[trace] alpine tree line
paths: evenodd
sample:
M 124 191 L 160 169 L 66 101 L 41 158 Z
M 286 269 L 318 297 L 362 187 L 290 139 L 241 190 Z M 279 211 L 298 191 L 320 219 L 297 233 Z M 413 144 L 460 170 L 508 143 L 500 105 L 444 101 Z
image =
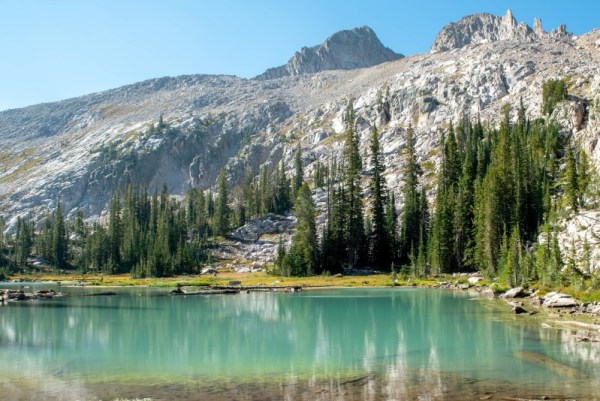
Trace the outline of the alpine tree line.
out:
M 298 220 L 294 237 L 289 248 L 280 240 L 274 271 L 279 274 L 301 276 L 328 273 L 343 273 L 345 269 L 369 267 L 384 271 L 395 271 L 397 266 L 413 276 L 478 270 L 490 277 L 501 276 L 507 284 L 516 285 L 526 280 L 540 280 L 547 283 L 579 282 L 586 262 L 575 263 L 574 256 L 564 257 L 560 252 L 554 225 L 560 210 L 576 211 L 585 205 L 590 181 L 591 168 L 585 151 L 577 150 L 570 138 L 561 136 L 559 125 L 546 119 L 528 120 L 522 103 L 518 107 L 516 122 L 511 122 L 510 108 L 506 107 L 497 128 L 465 117 L 455 128 L 451 123 L 442 135 L 439 151 L 440 162 L 433 207 L 429 205 L 415 146 L 414 130 L 409 126 L 404 131 L 402 186 L 398 194 L 387 188 L 384 163 L 378 129 L 372 126 L 367 165 L 361 158 L 353 104 L 349 102 L 344 115 L 344 145 L 341 161 L 333 160 L 325 166 L 317 159 L 312 177 L 313 187 L 326 192 L 325 223 L 319 235 L 315 219 L 318 212 L 304 174 L 300 146 L 294 154 L 294 177 L 288 178 L 282 163 L 260 169 L 257 175 L 247 172 L 241 185 L 229 189 L 224 169 L 218 176 L 216 195 L 193 188 L 182 202 L 170 197 L 166 186 L 150 195 L 144 186 L 135 191 L 129 184 L 123 196 L 118 191 L 111 200 L 106 223 L 87 224 L 80 210 L 73 222 L 65 222 L 60 201 L 36 233 L 32 222 L 26 218 L 18 218 L 15 236 L 1 239 L 0 244 L 11 244 L 1 255 L 0 263 L 24 267 L 30 254 L 40 255 L 58 269 L 74 266 L 86 271 L 113 273 L 130 273 L 136 277 L 169 275 L 198 272 L 200 266 L 211 261 L 210 248 L 233 228 L 244 224 L 251 218 L 293 210 Z M 398 214 L 395 195 L 400 195 L 403 206 Z M 553 82 L 560 95 L 565 97 L 563 88 Z M 565 265 L 569 275 L 560 274 Z M 368 184 L 369 196 L 363 190 Z

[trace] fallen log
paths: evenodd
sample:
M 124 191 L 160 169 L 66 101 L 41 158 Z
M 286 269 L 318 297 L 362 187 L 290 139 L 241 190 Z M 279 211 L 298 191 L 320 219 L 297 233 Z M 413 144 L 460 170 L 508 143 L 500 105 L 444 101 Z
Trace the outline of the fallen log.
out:
M 171 291 L 169 295 L 176 296 L 185 296 L 208 295 L 231 294 L 236 294 L 241 291 L 238 289 L 224 289 L 218 290 L 211 289 L 207 290 L 204 290 L 188 292 L 182 290 L 180 291 Z
M 289 292 L 298 292 L 302 291 L 302 286 L 212 286 L 209 288 L 216 290 L 232 290 L 256 292 L 286 291 Z

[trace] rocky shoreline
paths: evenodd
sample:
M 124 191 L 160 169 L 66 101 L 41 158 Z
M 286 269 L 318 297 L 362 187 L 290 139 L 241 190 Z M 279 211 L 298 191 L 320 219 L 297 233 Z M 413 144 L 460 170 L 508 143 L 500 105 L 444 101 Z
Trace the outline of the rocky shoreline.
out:
M 459 291 L 468 291 L 478 296 L 503 301 L 510 307 L 510 311 L 513 315 L 528 316 L 536 315 L 540 318 L 542 327 L 572 330 L 576 341 L 583 342 L 600 343 L 600 302 L 581 302 L 569 295 L 556 292 L 542 294 L 538 291 L 532 291 L 522 287 L 512 288 L 497 295 L 490 286 L 485 285 L 479 286 L 475 285 L 478 281 L 472 280 L 467 283 L 458 283 L 442 282 L 429 288 L 441 288 Z
M 25 292 L 24 289 L 0 289 L 0 304 L 3 304 L 7 302 L 16 301 L 38 300 L 43 299 L 52 299 L 56 297 L 62 297 L 64 294 L 57 292 L 52 289 L 48 290 L 42 290 L 31 292 Z
M 483 278 L 476 274 L 460 274 L 447 278 L 447 281 L 439 281 L 431 285 L 421 285 L 414 282 L 406 285 L 402 284 L 398 287 L 421 287 L 435 289 L 444 289 L 471 293 L 476 296 L 503 301 L 510 307 L 510 312 L 515 315 L 529 316 L 538 315 L 549 322 L 582 330 L 588 331 L 579 336 L 580 341 L 600 342 L 600 302 L 581 302 L 566 294 L 552 292 L 544 294 L 521 287 L 512 288 L 502 293 L 495 293 L 493 286 L 481 285 Z M 258 291 L 277 291 L 296 292 L 307 289 L 333 288 L 329 286 L 294 285 L 272 286 L 246 286 L 235 280 L 236 285 L 224 286 L 211 286 L 199 290 L 183 289 L 179 286 L 167 293 L 171 295 L 189 295 L 236 294 L 241 292 Z M 11 302 L 37 300 L 50 300 L 64 295 L 52 289 L 26 292 L 24 287 L 17 289 L 0 288 L 0 304 Z M 91 295 L 117 295 L 111 291 Z M 394 285 L 399 285 L 397 279 Z

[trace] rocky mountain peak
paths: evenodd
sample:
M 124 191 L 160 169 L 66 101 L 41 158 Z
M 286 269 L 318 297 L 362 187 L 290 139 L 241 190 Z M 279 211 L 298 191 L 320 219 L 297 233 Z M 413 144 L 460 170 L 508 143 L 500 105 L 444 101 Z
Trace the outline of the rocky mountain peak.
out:
M 567 32 L 565 25 L 560 25 L 557 29 L 550 32 L 544 32 L 541 19 L 535 18 L 533 29 L 524 22 L 518 23 L 509 8 L 504 16 L 494 16 L 487 13 L 470 15 L 463 18 L 459 21 L 448 24 L 439 33 L 431 49 L 431 53 L 435 53 L 462 47 L 473 44 L 480 44 L 499 41 L 512 40 L 523 42 L 532 42 L 541 40 L 570 38 L 572 35 Z
M 364 26 L 350 30 L 340 31 L 332 35 L 321 44 L 313 47 L 304 47 L 291 58 L 286 65 L 269 69 L 255 79 L 264 80 L 314 73 L 327 70 L 348 70 L 369 67 L 404 57 L 383 45 L 370 27 Z

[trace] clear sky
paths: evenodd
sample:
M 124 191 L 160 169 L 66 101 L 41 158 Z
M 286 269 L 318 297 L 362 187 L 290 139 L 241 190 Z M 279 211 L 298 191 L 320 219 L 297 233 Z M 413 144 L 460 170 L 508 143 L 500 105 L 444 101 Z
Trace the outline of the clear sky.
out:
M 509 7 L 518 21 L 524 21 L 531 25 L 534 16 L 541 17 L 546 31 L 564 22 L 570 32 L 581 34 L 600 26 L 600 0 L 511 0 L 339 0 L 210 0 L 0 0 L 0 110 L 74 97 L 152 78 L 185 74 L 229 74 L 248 78 L 256 75 L 268 68 L 284 64 L 300 47 L 317 45 L 334 32 L 364 25 L 371 26 L 385 46 L 405 55 L 427 52 L 437 33 L 446 23 L 456 21 L 465 15 L 482 12 L 503 15 Z

